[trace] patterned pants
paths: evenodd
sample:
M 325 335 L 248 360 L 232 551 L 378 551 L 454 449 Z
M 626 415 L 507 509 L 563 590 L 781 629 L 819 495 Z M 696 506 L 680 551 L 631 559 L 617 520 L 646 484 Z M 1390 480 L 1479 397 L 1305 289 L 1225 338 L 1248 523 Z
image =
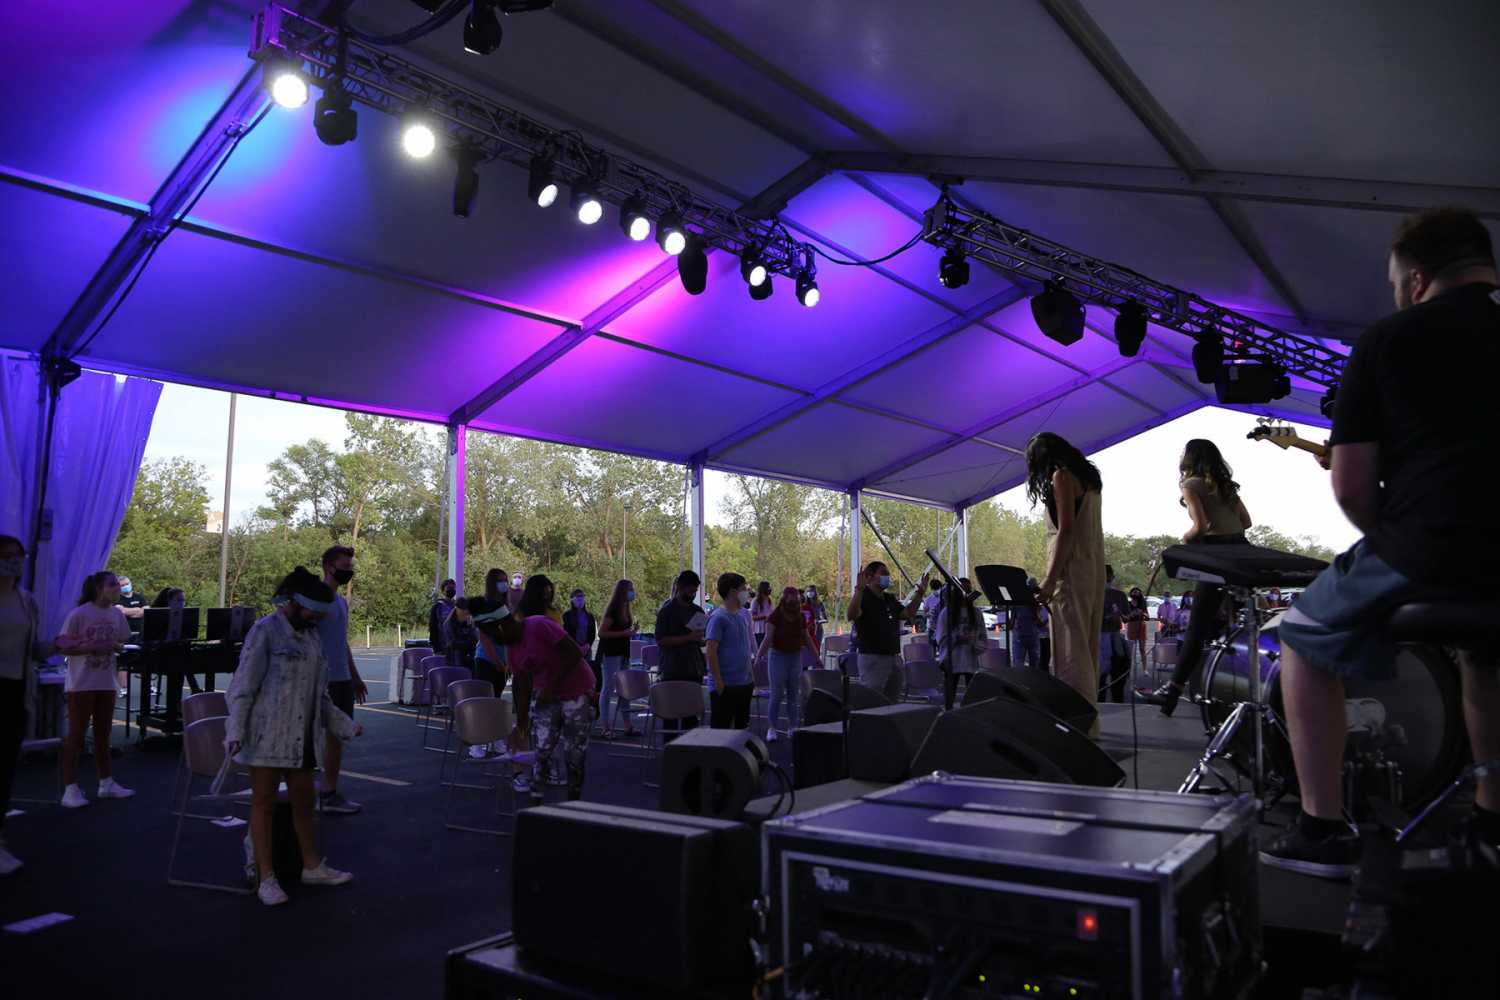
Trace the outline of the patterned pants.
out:
M 597 714 L 591 697 L 586 695 L 567 701 L 553 701 L 543 705 L 534 699 L 531 710 L 532 742 L 536 756 L 532 769 L 532 796 L 534 801 L 540 801 L 546 786 L 553 754 L 561 746 L 566 768 L 569 801 L 581 798 L 590 728 Z

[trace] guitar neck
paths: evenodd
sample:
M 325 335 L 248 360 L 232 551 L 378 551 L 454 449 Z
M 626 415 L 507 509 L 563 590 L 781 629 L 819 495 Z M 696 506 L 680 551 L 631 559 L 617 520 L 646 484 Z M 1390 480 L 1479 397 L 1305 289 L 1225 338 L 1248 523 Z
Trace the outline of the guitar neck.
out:
M 1312 454 L 1320 459 L 1327 457 L 1329 450 L 1328 446 L 1297 437 L 1286 443 L 1289 447 L 1296 448 Z

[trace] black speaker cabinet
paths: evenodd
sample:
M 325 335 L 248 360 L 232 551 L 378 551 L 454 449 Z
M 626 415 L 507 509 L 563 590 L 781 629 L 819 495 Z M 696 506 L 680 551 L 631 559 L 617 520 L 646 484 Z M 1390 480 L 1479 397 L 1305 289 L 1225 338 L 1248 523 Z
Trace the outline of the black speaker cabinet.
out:
M 585 802 L 521 810 L 517 816 L 513 860 L 513 929 L 516 941 L 525 953 L 554 959 L 570 967 L 612 974 L 624 982 L 647 982 L 667 990 L 697 991 L 713 983 L 744 981 L 753 964 L 750 942 L 754 929 L 753 902 L 760 884 L 758 832 L 745 824 Z M 585 947 L 579 947 L 579 902 L 597 898 L 600 873 L 606 873 L 611 894 L 630 902 L 629 916 L 609 922 L 607 933 L 591 934 Z
M 820 689 L 814 689 L 804 706 L 803 721 L 807 726 L 842 721 L 842 701 L 839 694 Z M 851 680 L 849 687 L 850 711 L 854 711 L 890 705 L 892 701 L 882 693 Z
M 984 670 L 970 676 L 962 704 L 966 705 L 996 698 L 1003 698 L 1040 708 L 1085 733 L 1090 731 L 1098 715 L 1097 708 L 1070 686 L 1045 671 L 1027 668 Z
M 852 712 L 849 721 L 849 777 L 858 780 L 895 783 L 912 777 L 911 767 L 913 759 L 941 711 L 938 706 L 917 704 L 897 704 Z
M 840 780 L 848 777 L 843 765 L 843 745 L 842 722 L 836 721 L 813 725 L 805 725 L 792 732 L 793 772 L 794 787 L 798 789 Z
M 747 803 L 760 794 L 762 767 L 768 756 L 767 748 L 758 736 L 746 730 L 716 729 L 700 727 L 683 734 L 665 747 L 661 756 L 659 805 L 662 811 L 732 820 L 739 820 Z
M 1030 780 L 1107 787 L 1118 786 L 1126 775 L 1113 759 L 1081 732 L 1035 706 L 995 698 L 946 712 L 933 724 L 912 765 L 915 775 L 941 771 L 953 774 Z

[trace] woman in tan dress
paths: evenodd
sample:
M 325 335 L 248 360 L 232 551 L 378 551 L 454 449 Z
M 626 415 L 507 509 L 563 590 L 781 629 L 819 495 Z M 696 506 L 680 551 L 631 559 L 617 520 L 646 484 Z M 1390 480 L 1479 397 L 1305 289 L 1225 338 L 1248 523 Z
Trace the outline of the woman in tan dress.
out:
M 1101 622 L 1106 578 L 1101 513 L 1102 480 L 1097 468 L 1072 444 L 1052 432 L 1041 432 L 1029 442 L 1026 453 L 1028 468 L 1027 494 L 1033 504 L 1042 499 L 1048 515 L 1048 565 L 1037 599 L 1049 607 L 1053 672 L 1093 704 L 1097 703 Z M 1089 735 L 1098 736 L 1099 724 L 1096 720 Z

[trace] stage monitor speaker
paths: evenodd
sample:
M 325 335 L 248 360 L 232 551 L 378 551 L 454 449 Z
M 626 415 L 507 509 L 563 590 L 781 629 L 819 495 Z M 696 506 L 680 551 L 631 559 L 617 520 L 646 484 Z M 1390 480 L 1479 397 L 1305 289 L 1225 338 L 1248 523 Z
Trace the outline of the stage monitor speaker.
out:
M 842 699 L 838 694 L 815 688 L 808 698 L 803 711 L 803 722 L 808 725 L 816 725 L 832 722 L 842 722 Z M 850 712 L 891 705 L 892 701 L 882 693 L 852 680 L 849 685 Z
M 792 731 L 793 775 L 794 787 L 798 789 L 840 780 L 848 777 L 843 761 L 843 735 L 841 720 L 813 725 L 807 725 Z
M 1098 709 L 1069 685 L 1043 670 L 1023 668 L 984 670 L 970 676 L 962 704 L 967 705 L 996 698 L 1003 698 L 1040 708 L 1086 734 L 1091 730 L 1098 716 Z
M 664 748 L 661 759 L 659 808 L 667 812 L 732 820 L 740 819 L 747 804 L 761 793 L 761 770 L 768 758 L 767 748 L 760 738 L 747 730 L 716 729 L 700 727 L 679 736 Z
M 971 704 L 945 713 L 935 722 L 913 761 L 913 774 L 924 774 L 939 771 L 956 774 L 1109 787 L 1118 786 L 1126 774 L 1109 755 L 1078 730 L 1035 706 L 1000 698 Z
M 614 974 L 624 983 L 642 980 L 669 991 L 697 994 L 711 983 L 740 980 L 752 969 L 753 904 L 760 883 L 758 831 L 742 823 L 583 802 L 521 810 L 517 816 L 513 858 L 513 931 L 525 953 L 552 958 L 574 967 Z M 590 935 L 586 947 L 579 947 L 578 902 L 597 898 L 600 872 L 607 873 L 611 897 L 630 901 L 629 918 L 610 922 L 607 933 Z
M 851 712 L 849 723 L 849 777 L 856 780 L 895 783 L 912 777 L 912 761 L 942 710 L 936 705 L 897 704 Z

